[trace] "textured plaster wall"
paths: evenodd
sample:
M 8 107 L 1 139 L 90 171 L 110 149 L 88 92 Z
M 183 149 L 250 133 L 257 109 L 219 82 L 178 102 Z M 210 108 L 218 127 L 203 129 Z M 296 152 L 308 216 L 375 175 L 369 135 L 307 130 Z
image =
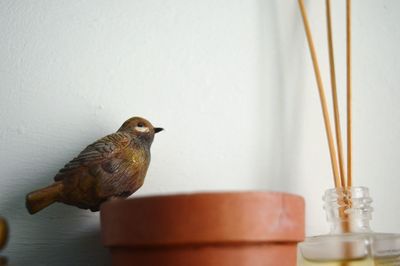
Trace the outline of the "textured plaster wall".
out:
M 0 5 L 0 214 L 7 217 L 11 225 L 11 239 L 5 252 L 11 265 L 108 265 L 109 255 L 99 242 L 99 214 L 57 204 L 34 216 L 28 215 L 24 208 L 24 197 L 27 192 L 48 184 L 59 168 L 90 142 L 117 129 L 126 118 L 135 115 L 147 117 L 156 125 L 163 126 L 167 130 L 157 136 L 152 148 L 153 158 L 144 187 L 136 195 L 214 190 L 279 190 L 302 194 L 307 200 L 307 234 L 325 233 L 327 229 L 320 199 L 324 189 L 332 186 L 328 154 L 314 78 L 296 1 L 251 0 L 159 1 L 25 1 L 3 0 Z M 400 40 L 400 1 L 354 0 L 354 172 L 356 184 L 370 187 L 375 201 L 374 228 L 378 231 L 400 231 L 398 209 L 400 180 L 398 170 L 400 154 L 399 97 L 400 69 L 398 48 Z M 323 71 L 328 74 L 323 1 L 309 0 L 308 5 Z M 344 89 L 344 1 L 336 1 L 334 11 L 336 48 L 340 89 Z

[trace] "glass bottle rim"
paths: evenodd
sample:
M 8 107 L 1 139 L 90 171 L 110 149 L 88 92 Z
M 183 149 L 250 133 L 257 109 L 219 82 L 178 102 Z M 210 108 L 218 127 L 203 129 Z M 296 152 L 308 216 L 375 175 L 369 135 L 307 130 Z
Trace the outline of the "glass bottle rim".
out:
M 352 199 L 363 198 L 370 199 L 369 190 L 367 187 L 359 186 L 353 186 L 351 187 L 339 188 L 335 188 L 327 189 L 324 194 L 323 199 L 326 202 L 335 202 L 339 199 Z

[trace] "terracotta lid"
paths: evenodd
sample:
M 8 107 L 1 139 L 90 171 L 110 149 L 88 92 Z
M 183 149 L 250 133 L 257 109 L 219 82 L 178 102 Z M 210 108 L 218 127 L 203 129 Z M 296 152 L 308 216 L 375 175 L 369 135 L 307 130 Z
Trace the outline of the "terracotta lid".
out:
M 173 245 L 214 243 L 273 242 L 298 242 L 304 240 L 304 201 L 302 197 L 290 194 L 277 192 L 233 192 L 229 193 L 203 193 L 145 197 L 111 201 L 102 205 L 101 210 L 102 239 L 105 246 L 138 246 Z

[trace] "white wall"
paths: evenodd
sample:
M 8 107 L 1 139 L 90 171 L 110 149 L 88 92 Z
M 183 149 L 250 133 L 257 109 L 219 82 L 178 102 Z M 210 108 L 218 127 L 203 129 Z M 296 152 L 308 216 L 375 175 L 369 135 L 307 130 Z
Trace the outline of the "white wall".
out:
M 107 265 L 109 259 L 98 238 L 98 214 L 58 204 L 32 217 L 24 210 L 24 197 L 27 192 L 50 183 L 57 170 L 90 142 L 117 129 L 124 120 L 134 115 L 145 116 L 156 125 L 165 127 L 166 131 L 157 136 L 152 149 L 153 157 L 145 185 L 135 196 L 153 194 L 213 190 L 281 190 L 304 195 L 307 203 L 307 234 L 324 233 L 327 229 L 321 203 L 323 190 L 332 186 L 328 153 L 314 78 L 296 1 L 251 0 L 159 1 L 25 1 L 3 0 L 0 4 L 0 170 L 0 214 L 8 218 L 11 225 L 11 240 L 5 252 L 12 265 Z M 400 156 L 399 92 L 400 74 L 399 54 L 400 30 L 399 1 L 354 0 L 354 166 L 355 184 L 371 187 L 375 203 L 374 228 L 378 231 L 400 231 L 400 218 L 396 209 L 400 200 L 399 187 L 398 160 Z M 323 1 L 309 0 L 308 4 L 313 28 L 324 74 L 328 74 Z M 344 90 L 344 42 L 344 0 L 334 7 L 336 47 L 340 89 Z

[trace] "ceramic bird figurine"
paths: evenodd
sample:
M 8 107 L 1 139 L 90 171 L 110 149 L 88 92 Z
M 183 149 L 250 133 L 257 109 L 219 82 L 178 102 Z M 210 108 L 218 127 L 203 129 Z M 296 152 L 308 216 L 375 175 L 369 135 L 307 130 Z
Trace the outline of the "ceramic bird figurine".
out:
M 54 183 L 49 186 L 30 193 L 26 196 L 26 206 L 30 214 L 33 214 L 55 202 L 61 202 L 69 205 L 73 205 L 83 209 L 89 209 L 92 211 L 98 211 L 102 202 L 115 198 L 125 198 L 129 196 L 142 186 L 150 161 L 150 148 L 154 138 L 154 134 L 164 130 L 161 128 L 153 127 L 151 123 L 143 118 L 137 117 L 133 117 L 124 122 L 117 132 L 106 136 L 100 139 L 88 146 L 76 157 L 68 163 L 58 172 L 54 178 Z

